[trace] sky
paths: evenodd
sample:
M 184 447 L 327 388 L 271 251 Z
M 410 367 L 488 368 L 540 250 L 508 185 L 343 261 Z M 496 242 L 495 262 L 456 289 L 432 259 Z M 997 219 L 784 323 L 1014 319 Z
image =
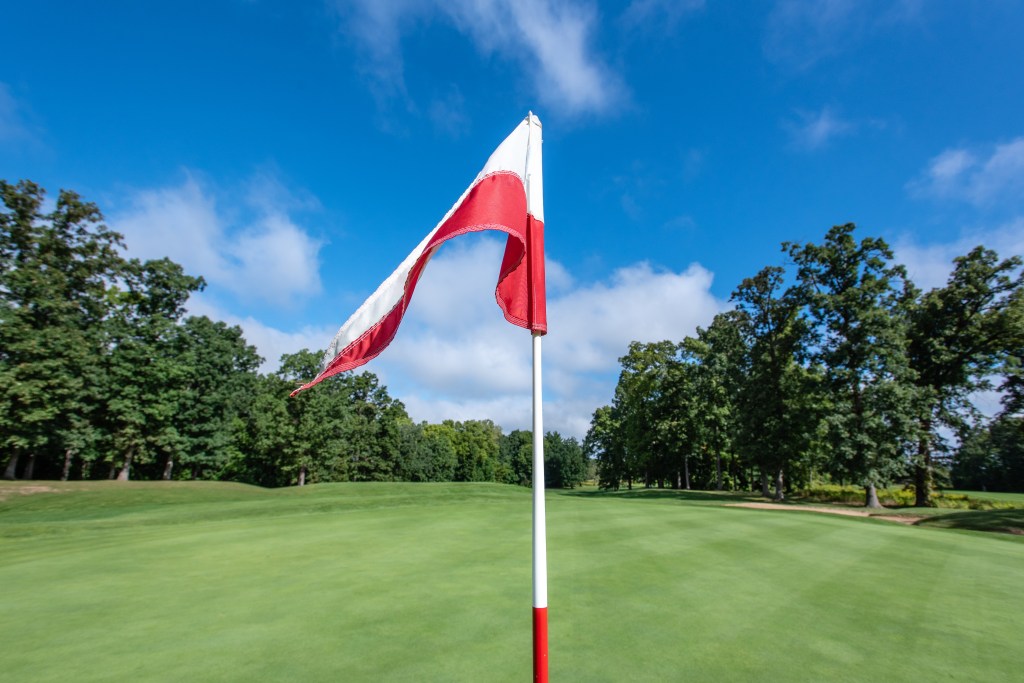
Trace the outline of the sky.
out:
M 543 346 L 545 428 L 581 439 L 596 408 L 611 401 L 621 358 L 631 341 L 681 340 L 731 306 L 729 297 L 741 280 L 768 265 L 786 265 L 781 242 L 819 242 L 831 226 L 855 221 L 860 235 L 883 237 L 919 287 L 941 286 L 955 257 L 982 243 L 1005 256 L 1024 252 L 1024 2 L 1007 0 L 762 0 L 754 3 L 705 0 L 265 0 L 53 2 L 5 2 L 0 23 L 0 179 L 32 179 L 50 192 L 70 188 L 100 206 L 109 225 L 123 234 L 129 256 L 172 259 L 208 282 L 189 302 L 189 312 L 239 325 L 273 371 L 283 353 L 325 348 L 339 326 L 442 218 L 497 146 L 530 110 L 543 120 L 549 332 Z M 530 341 L 528 332 L 506 323 L 492 297 L 504 242 L 483 233 L 451 240 L 430 262 L 394 344 L 364 368 L 377 374 L 416 421 L 490 419 L 507 430 L 530 427 Z

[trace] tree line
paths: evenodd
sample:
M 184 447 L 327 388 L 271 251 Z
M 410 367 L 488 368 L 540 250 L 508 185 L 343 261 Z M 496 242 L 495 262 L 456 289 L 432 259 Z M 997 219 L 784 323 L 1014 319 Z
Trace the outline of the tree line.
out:
M 883 239 L 857 236 L 853 223 L 833 227 L 819 244 L 783 243 L 787 266 L 769 266 L 741 282 L 730 297 L 735 308 L 717 315 L 708 327 L 679 342 L 633 343 L 620 361 L 621 372 L 612 403 L 595 411 L 583 447 L 597 461 L 600 486 L 613 489 L 634 485 L 757 490 L 781 500 L 787 487 L 804 486 L 815 480 L 864 486 L 866 505 L 878 506 L 877 488 L 898 483 L 913 488 L 917 505 L 928 505 L 936 482 L 966 487 L 1024 491 L 1024 425 L 1021 363 L 1024 359 L 1024 293 L 1019 256 L 1003 259 L 982 245 L 955 259 L 947 284 L 924 292 L 916 287 Z M 1001 390 L 1003 410 L 991 420 L 984 417 L 971 402 L 977 391 Z
M 105 226 L 99 207 L 64 189 L 48 211 L 43 188 L 29 181 L 0 183 L 0 466 L 6 479 L 227 479 L 272 487 L 331 481 L 490 481 L 529 485 L 532 478 L 532 435 L 527 431 L 504 432 L 489 420 L 445 421 L 439 424 L 413 423 L 401 402 L 393 398 L 373 373 L 343 373 L 294 398 L 288 393 L 318 371 L 319 356 L 307 350 L 283 356 L 278 371 L 260 374 L 262 360 L 237 327 L 202 316 L 187 316 L 185 306 L 190 295 L 203 289 L 206 283 L 169 259 L 141 260 L 126 257 L 122 236 Z M 544 436 L 547 485 L 573 488 L 590 475 L 580 442 L 551 431 Z

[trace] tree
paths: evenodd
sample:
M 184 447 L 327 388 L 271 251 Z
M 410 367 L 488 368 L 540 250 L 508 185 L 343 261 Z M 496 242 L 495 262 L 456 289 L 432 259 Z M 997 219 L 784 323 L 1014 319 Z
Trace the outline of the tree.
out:
M 298 423 L 289 412 L 288 394 L 296 384 L 276 374 L 258 376 L 241 399 L 239 411 L 233 421 L 234 447 L 229 454 L 229 458 L 222 473 L 222 478 L 267 487 L 287 486 L 292 482 L 293 463 L 289 459 L 293 454 L 289 445 L 297 438 L 296 431 Z
M 344 375 L 336 375 L 321 383 L 318 391 L 307 391 L 287 400 L 283 393 L 281 400 L 285 402 L 289 425 L 281 459 L 281 468 L 290 483 L 301 486 L 322 481 L 344 481 L 348 479 L 348 464 L 342 456 L 342 425 L 349 416 L 349 407 L 340 397 L 339 385 L 344 379 Z M 305 349 L 293 354 L 283 354 L 277 375 L 294 389 L 309 377 L 316 376 L 320 363 L 319 355 Z
M 1008 355 L 1006 364 L 1004 368 L 1006 375 L 1004 380 L 1000 387 L 1005 414 L 1019 414 L 1024 412 L 1024 340 L 1016 342 L 1014 349 Z M 1017 329 L 1024 329 L 1024 320 L 1017 324 Z
M 1024 417 L 1003 414 L 984 427 L 975 427 L 967 431 L 952 459 L 950 476 L 954 487 L 971 490 L 1018 492 L 1024 492 Z
M 909 329 L 909 363 L 915 374 L 915 383 L 924 402 L 919 420 L 920 427 L 915 460 L 915 506 L 928 506 L 932 486 L 934 453 L 941 440 L 943 426 L 960 432 L 974 412 L 969 396 L 974 392 L 990 388 L 992 375 L 1012 362 L 1012 353 L 1024 335 L 1024 289 L 1020 272 L 1021 258 L 1015 257 L 1000 261 L 995 251 L 979 246 L 955 260 L 955 267 L 945 286 L 933 289 L 918 298 L 911 310 Z
M 514 430 L 507 435 L 502 436 L 499 449 L 499 458 L 504 475 L 498 481 L 525 486 L 530 486 L 532 482 L 533 456 L 532 431 L 528 430 Z
M 582 484 L 585 479 L 587 471 L 586 460 L 582 447 L 574 437 L 564 438 L 557 432 L 546 432 L 544 440 L 544 447 L 545 487 L 571 489 Z
M 192 292 L 201 290 L 205 284 L 202 279 L 185 274 L 181 266 L 167 259 L 133 262 L 129 263 L 122 281 L 123 287 L 111 291 L 112 313 L 104 324 L 106 351 L 104 355 L 105 403 L 101 408 L 104 427 L 109 435 L 112 452 L 108 460 L 111 474 L 116 471 L 118 480 L 129 480 L 133 467 L 150 465 L 160 460 L 171 463 L 186 450 L 186 444 L 177 420 L 177 411 L 184 401 L 183 393 L 187 391 L 189 371 L 177 345 L 178 323 L 183 316 L 185 303 Z
M 400 436 L 399 457 L 395 467 L 395 478 L 402 481 L 429 482 L 453 481 L 457 459 L 454 446 L 444 429 L 439 429 L 440 425 L 431 425 L 426 423 L 414 424 L 410 422 L 400 426 Z
M 183 440 L 180 462 L 186 475 L 193 478 L 218 476 L 231 458 L 236 456 L 234 424 L 243 408 L 243 401 L 250 399 L 258 365 L 262 362 L 255 349 L 244 340 L 241 329 L 202 317 L 188 317 L 176 330 L 173 343 L 178 362 L 184 367 L 183 384 L 177 394 L 179 403 L 175 411 L 176 428 Z M 161 476 L 165 479 L 172 479 L 175 463 L 172 453 L 168 453 Z
M 816 426 L 813 374 L 806 367 L 808 327 L 801 314 L 802 306 L 798 291 L 792 288 L 784 291 L 784 270 L 778 267 L 766 267 L 753 277 L 743 280 L 732 296 L 737 305 L 741 344 L 746 356 L 741 377 L 736 380 L 738 387 L 738 437 L 742 448 L 762 472 L 763 493 L 767 496 L 767 480 L 774 479 L 774 498 L 781 501 L 784 496 L 784 472 L 807 456 Z
M 666 480 L 680 481 L 682 469 L 678 453 L 673 447 L 676 443 L 674 421 L 678 415 L 667 394 L 667 378 L 673 365 L 678 363 L 676 343 L 668 341 L 652 343 L 632 342 L 625 356 L 619 359 L 622 369 L 616 388 L 613 404 L 613 414 L 622 431 L 623 461 L 623 475 L 631 489 L 633 480 L 642 476 L 646 487 L 657 483 L 663 486 Z
M 596 461 L 599 488 L 605 489 L 618 490 L 622 481 L 627 480 L 625 453 L 625 447 L 622 439 L 621 428 L 612 406 L 602 406 L 595 410 L 583 444 L 584 455 Z
M 308 482 L 337 481 L 385 481 L 393 479 L 400 449 L 402 425 L 408 423 L 409 419 L 401 402 L 392 399 L 373 373 L 365 372 L 357 374 L 347 372 L 328 378 L 314 391 L 306 391 L 288 400 L 286 407 L 290 422 L 289 437 L 283 446 L 282 469 L 292 482 L 301 486 Z M 307 349 L 297 353 L 284 355 L 277 375 L 294 387 L 317 373 L 321 357 Z
M 101 326 L 108 313 L 110 284 L 122 275 L 126 263 L 120 255 L 121 236 L 104 226 L 99 208 L 67 190 L 60 191 L 53 212 L 43 213 L 44 190 L 32 182 L 24 180 L 15 185 L 0 181 L 0 308 L 0 399 L 2 436 L 0 448 L 8 456 L 4 477 L 15 478 L 22 456 L 27 457 L 22 477 L 33 478 L 38 460 L 55 475 L 60 463 L 95 439 L 87 428 L 95 407 L 94 385 L 102 352 Z
M 454 434 L 453 442 L 457 458 L 455 481 L 494 481 L 499 459 L 501 429 L 488 420 L 468 420 L 464 422 L 445 420 L 443 424 L 452 427 Z
M 348 462 L 350 481 L 387 481 L 393 479 L 396 461 L 400 448 L 400 427 L 410 421 L 403 404 L 390 396 L 375 374 L 368 372 L 357 373 L 345 373 L 337 383 L 342 399 L 350 406 L 351 416 L 344 422 L 342 433 L 343 456 Z
M 676 368 L 670 368 L 669 385 L 673 397 L 669 401 L 686 417 L 679 432 L 689 441 L 688 451 L 695 456 L 700 471 L 700 481 L 710 484 L 713 479 L 716 490 L 724 488 L 723 474 L 733 457 L 735 434 L 737 392 L 744 376 L 745 365 L 743 340 L 741 334 L 742 317 L 734 311 L 717 314 L 707 329 L 698 328 L 696 338 L 685 338 L 682 345 L 684 364 Z M 690 466 L 686 462 L 686 489 L 690 488 Z M 688 446 L 679 445 L 680 451 Z
M 830 402 L 830 412 L 824 419 L 825 438 L 831 449 L 831 462 L 840 474 L 863 483 L 867 507 L 879 507 L 876 488 L 904 474 L 907 453 L 918 435 L 915 419 L 918 407 L 906 350 L 906 308 L 908 295 L 903 268 L 891 265 L 892 253 L 883 240 L 872 238 L 855 241 L 853 223 L 831 228 L 822 245 L 786 243 L 783 247 L 798 266 L 799 293 L 809 308 L 814 327 L 815 358 L 824 369 L 824 386 Z

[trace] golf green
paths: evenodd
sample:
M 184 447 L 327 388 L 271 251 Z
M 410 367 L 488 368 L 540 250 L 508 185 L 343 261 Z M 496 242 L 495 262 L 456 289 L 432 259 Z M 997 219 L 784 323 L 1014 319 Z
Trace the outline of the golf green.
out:
M 227 483 L 98 483 L 0 487 L 0 633 L 3 679 L 11 681 L 522 681 L 531 678 L 530 491 L 521 488 L 486 484 L 337 484 L 271 491 Z M 550 492 L 548 498 L 551 677 L 553 681 L 830 681 L 1018 681 L 1024 609 L 1024 545 L 1019 537 L 906 526 L 871 519 L 724 507 L 732 496 L 709 494 Z

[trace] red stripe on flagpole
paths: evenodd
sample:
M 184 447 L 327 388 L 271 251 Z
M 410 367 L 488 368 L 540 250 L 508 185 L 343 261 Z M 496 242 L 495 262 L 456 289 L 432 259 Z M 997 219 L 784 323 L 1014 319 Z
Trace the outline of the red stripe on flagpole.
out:
M 534 683 L 548 683 L 548 634 L 547 607 L 533 607 L 533 642 L 534 664 Z

